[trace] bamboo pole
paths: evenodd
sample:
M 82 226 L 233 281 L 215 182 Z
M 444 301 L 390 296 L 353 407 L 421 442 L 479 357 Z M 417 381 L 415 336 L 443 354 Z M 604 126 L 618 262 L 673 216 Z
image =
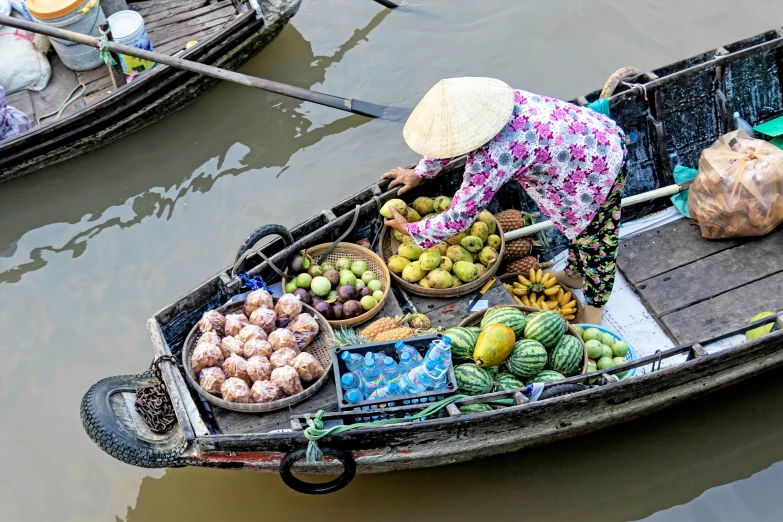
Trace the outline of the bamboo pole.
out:
M 629 206 L 663 197 L 671 196 L 689 188 L 692 183 L 692 180 L 679 185 L 677 184 L 621 199 L 621 207 Z M 555 227 L 554 223 L 550 220 L 545 221 L 505 233 L 503 238 L 508 241 L 534 234 Z

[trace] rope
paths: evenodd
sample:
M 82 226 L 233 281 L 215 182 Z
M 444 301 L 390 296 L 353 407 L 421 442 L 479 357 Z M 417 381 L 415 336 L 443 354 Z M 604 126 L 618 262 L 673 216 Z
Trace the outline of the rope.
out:
M 338 244 L 346 238 L 350 233 L 353 229 L 357 223 L 360 212 L 360 205 L 356 205 L 354 212 L 353 220 L 345 232 L 335 240 L 332 244 L 321 256 L 317 262 L 319 265 L 323 263 L 326 258 Z
M 40 126 L 41 121 L 50 117 L 55 116 L 55 119 L 59 118 L 64 110 L 71 104 L 78 100 L 86 90 L 86 86 L 80 83 L 70 92 L 68 96 L 58 108 L 54 111 L 41 116 L 37 118 L 37 122 Z
M 328 429 L 323 429 L 323 420 L 324 410 L 319 410 L 312 419 L 307 413 L 305 417 L 308 426 L 304 430 L 304 436 L 309 440 L 306 452 L 306 459 L 309 464 L 323 460 L 323 455 L 317 443 L 321 438 L 350 431 L 358 428 L 396 424 L 411 422 L 434 414 L 456 401 L 471 397 L 467 395 L 457 394 L 432 404 L 412 416 L 403 418 L 385 419 L 371 422 L 359 423 L 347 425 L 335 426 Z M 489 402 L 494 404 L 510 406 L 514 404 L 513 399 L 497 399 Z
M 99 27 L 101 35 L 98 41 L 98 47 L 99 53 L 103 61 L 106 65 L 111 67 L 117 65 L 117 63 L 112 56 L 109 50 L 108 43 L 108 35 L 112 30 L 104 31 Z
M 635 83 L 633 84 L 623 81 L 621 81 L 622 84 L 630 89 L 637 90 L 643 95 L 646 101 L 648 100 L 647 90 L 645 85 L 639 83 Z
M 262 277 L 257 275 L 253 277 L 249 277 L 247 273 L 243 273 L 238 275 L 242 283 L 244 288 L 246 287 L 252 290 L 257 290 L 261 289 L 266 291 L 271 294 L 271 291 L 265 282 Z

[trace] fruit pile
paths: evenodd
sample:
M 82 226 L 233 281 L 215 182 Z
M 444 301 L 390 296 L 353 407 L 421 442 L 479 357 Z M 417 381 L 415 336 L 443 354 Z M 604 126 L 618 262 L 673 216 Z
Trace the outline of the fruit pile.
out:
M 629 352 L 629 347 L 627 343 L 611 334 L 594 327 L 585 329 L 576 325 L 573 327 L 581 334 L 584 341 L 588 356 L 588 372 L 593 372 L 597 370 L 605 370 L 627 362 L 626 356 Z M 623 378 L 628 372 L 620 372 L 615 375 L 619 378 Z
M 431 331 L 431 324 L 429 319 L 426 315 L 419 313 L 403 315 L 393 317 L 382 317 L 370 323 L 358 334 L 352 328 L 343 328 L 335 332 L 334 346 L 338 347 L 380 342 L 393 341 L 405 339 Z
M 287 281 L 284 289 L 286 293 L 295 295 L 304 303 L 310 305 L 328 320 L 339 320 L 357 317 L 375 308 L 384 297 L 383 285 L 364 260 L 352 260 L 346 257 L 339 258 L 333 265 L 329 263 L 317 264 L 306 254 L 301 254 L 294 257 L 289 264 L 288 273 L 293 276 L 291 280 Z
M 206 311 L 197 325 L 201 334 L 190 360 L 192 373 L 202 389 L 229 402 L 244 403 L 262 403 L 274 401 L 303 392 L 303 386 L 316 381 L 324 375 L 325 370 L 318 360 L 305 350 L 319 333 L 318 323 L 312 315 L 302 312 L 302 302 L 290 295 L 284 295 L 275 303 L 273 297 L 265 290 L 257 290 L 248 294 L 241 313 L 223 315 L 215 310 Z
M 387 266 L 393 272 L 409 283 L 416 283 L 423 288 L 442 289 L 457 287 L 476 280 L 486 272 L 487 267 L 496 262 L 502 241 L 499 235 L 495 219 L 490 212 L 485 210 L 478 215 L 476 220 L 467 231 L 459 233 L 448 240 L 425 250 L 418 246 L 410 237 L 395 230 L 392 236 L 399 242 L 398 253 L 388 259 Z M 411 223 L 447 210 L 451 203 L 451 199 L 443 195 L 436 198 L 418 197 L 409 208 L 404 201 L 397 199 L 388 200 L 381 210 L 381 215 L 388 218 L 393 217 L 389 208 L 393 207 Z
M 452 355 L 455 364 L 462 363 L 455 367 L 456 380 L 461 393 L 476 395 L 519 388 L 531 383 L 556 381 L 580 373 L 583 367 L 584 347 L 578 338 L 567 333 L 567 324 L 563 317 L 551 310 L 545 310 L 528 315 L 513 307 L 490 308 L 483 316 L 480 327 L 457 327 L 446 330 L 443 334 L 451 339 Z
M 544 272 L 540 269 L 536 270 L 530 268 L 527 278 L 518 274 L 517 280 L 510 284 L 504 283 L 504 286 L 518 304 L 546 310 L 553 310 L 569 321 L 576 319 L 576 300 L 570 291 L 565 291 L 557 281 L 549 272 Z

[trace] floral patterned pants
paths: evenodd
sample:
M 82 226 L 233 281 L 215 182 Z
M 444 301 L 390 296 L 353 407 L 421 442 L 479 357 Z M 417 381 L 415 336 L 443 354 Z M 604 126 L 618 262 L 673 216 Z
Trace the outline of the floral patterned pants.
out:
M 585 298 L 588 304 L 595 307 L 603 307 L 611 294 L 615 277 L 619 227 L 621 215 L 621 198 L 627 175 L 627 168 L 624 162 L 610 193 L 596 215 L 584 231 L 574 239 L 570 247 L 565 272 L 571 277 L 584 277 L 583 287 Z

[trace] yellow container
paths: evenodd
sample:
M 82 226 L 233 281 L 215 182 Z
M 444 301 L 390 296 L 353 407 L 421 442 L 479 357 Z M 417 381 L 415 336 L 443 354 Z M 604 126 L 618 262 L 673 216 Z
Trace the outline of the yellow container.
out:
M 108 21 L 111 28 L 113 41 L 134 47 L 142 50 L 153 51 L 148 35 L 144 26 L 144 21 L 140 14 L 135 11 L 129 10 L 124 10 L 113 14 L 108 17 Z M 120 54 L 120 59 L 123 71 L 127 75 L 134 73 L 142 73 L 152 68 L 155 64 L 154 62 L 126 55 Z

